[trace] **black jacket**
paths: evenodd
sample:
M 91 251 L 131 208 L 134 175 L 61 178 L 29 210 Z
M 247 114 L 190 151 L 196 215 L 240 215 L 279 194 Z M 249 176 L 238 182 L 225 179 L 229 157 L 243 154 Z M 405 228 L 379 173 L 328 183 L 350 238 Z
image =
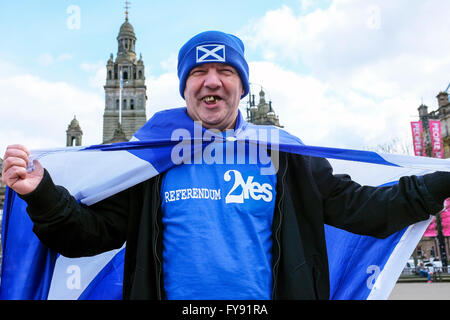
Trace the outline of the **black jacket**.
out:
M 378 188 L 358 185 L 346 175 L 334 175 L 327 159 L 284 153 L 279 153 L 279 169 L 277 173 L 277 195 L 273 223 L 273 299 L 328 299 L 330 287 L 324 223 L 355 233 L 383 238 L 409 225 L 427 218 L 442 209 L 444 199 L 449 195 L 449 173 L 435 173 L 420 177 L 403 177 L 396 186 Z M 35 191 L 22 197 L 28 204 L 28 212 L 34 223 L 34 231 L 44 244 L 68 257 L 90 256 L 119 247 L 126 241 L 123 293 L 123 299 L 165 299 L 162 274 L 162 236 L 160 187 L 162 174 L 155 177 L 88 207 L 80 204 L 62 187 L 54 185 L 46 170 L 44 178 Z

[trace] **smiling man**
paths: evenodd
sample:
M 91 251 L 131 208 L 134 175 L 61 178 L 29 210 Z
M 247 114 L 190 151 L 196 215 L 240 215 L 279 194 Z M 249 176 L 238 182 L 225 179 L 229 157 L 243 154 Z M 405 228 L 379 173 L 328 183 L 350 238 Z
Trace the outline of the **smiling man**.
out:
M 180 81 L 180 94 L 186 101 L 188 115 L 195 121 L 201 121 L 205 128 L 213 128 L 221 130 L 234 128 L 238 113 L 239 101 L 246 96 L 249 90 L 249 71 L 247 63 L 244 57 L 244 46 L 241 40 L 233 35 L 215 31 L 209 31 L 200 34 L 189 40 L 180 50 L 178 57 L 178 74 Z
M 186 102 L 188 115 L 195 121 L 200 121 L 205 128 L 213 128 L 221 130 L 229 129 L 233 129 L 238 115 L 238 106 L 242 95 L 244 95 L 244 91 L 242 87 L 242 83 L 236 69 L 229 65 L 217 63 L 208 63 L 196 67 L 191 70 L 187 79 L 184 94 Z
M 444 199 L 450 195 L 450 173 L 437 172 L 419 177 L 403 177 L 396 185 L 379 188 L 359 185 L 347 175 L 333 174 L 332 168 L 326 159 L 279 151 L 279 169 L 271 174 L 261 175 L 261 163 L 252 161 L 219 164 L 189 163 L 173 166 L 149 179 L 90 206 L 79 203 L 64 187 L 56 186 L 49 174 L 36 160 L 34 172 L 27 172 L 28 152 L 23 146 L 14 145 L 7 148 L 3 164 L 3 181 L 29 204 L 27 210 L 34 224 L 34 231 L 44 244 L 63 255 L 74 257 L 93 255 L 126 245 L 123 285 L 123 299 L 328 299 L 330 291 L 329 272 L 324 223 L 357 234 L 385 237 L 411 224 L 423 220 L 442 209 Z M 186 99 L 186 108 L 168 110 L 149 120 L 158 124 L 149 128 L 162 128 L 167 118 L 178 124 L 183 119 L 198 121 L 204 128 L 224 131 L 228 129 L 245 130 L 246 124 L 238 109 L 239 102 L 249 91 L 249 72 L 242 41 L 235 36 L 217 31 L 207 31 L 194 36 L 180 49 L 178 64 L 181 96 Z M 222 142 L 223 148 L 234 147 L 231 141 Z

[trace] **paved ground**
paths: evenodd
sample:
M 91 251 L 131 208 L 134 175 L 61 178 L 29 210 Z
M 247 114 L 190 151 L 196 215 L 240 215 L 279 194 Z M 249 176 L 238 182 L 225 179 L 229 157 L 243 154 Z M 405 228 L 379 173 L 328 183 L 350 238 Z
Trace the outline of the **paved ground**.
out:
M 390 295 L 389 300 L 450 300 L 450 282 L 436 282 L 432 283 L 397 283 Z

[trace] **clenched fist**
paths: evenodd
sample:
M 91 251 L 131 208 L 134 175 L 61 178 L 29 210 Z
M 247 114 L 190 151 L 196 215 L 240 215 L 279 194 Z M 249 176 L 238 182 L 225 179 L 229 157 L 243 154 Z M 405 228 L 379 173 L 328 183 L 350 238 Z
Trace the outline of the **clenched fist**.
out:
M 42 179 L 44 174 L 44 170 L 41 164 L 36 159 L 34 162 L 34 170 L 30 172 L 27 172 L 27 168 L 29 160 L 29 152 L 23 145 L 11 145 L 7 147 L 3 161 L 2 182 L 19 194 L 23 195 L 34 191 Z

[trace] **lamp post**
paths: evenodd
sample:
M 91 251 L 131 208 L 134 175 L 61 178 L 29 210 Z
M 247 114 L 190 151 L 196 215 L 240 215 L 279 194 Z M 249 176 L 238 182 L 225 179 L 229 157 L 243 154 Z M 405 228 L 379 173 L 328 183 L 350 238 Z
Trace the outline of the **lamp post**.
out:
M 443 267 L 446 268 L 448 267 L 448 262 L 445 245 L 445 239 L 443 233 L 443 229 L 441 215 L 442 211 L 438 213 L 437 213 L 435 218 L 437 234 L 438 244 L 441 256 L 442 264 Z

